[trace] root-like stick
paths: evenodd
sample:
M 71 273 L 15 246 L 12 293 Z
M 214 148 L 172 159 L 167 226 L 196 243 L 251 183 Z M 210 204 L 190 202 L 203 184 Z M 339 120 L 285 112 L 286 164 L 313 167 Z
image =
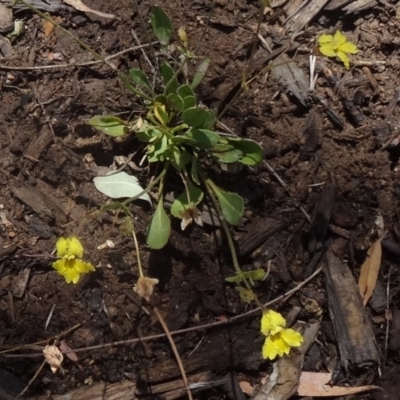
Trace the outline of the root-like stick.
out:
M 35 380 L 43 368 L 46 363 L 46 361 L 44 360 L 34 375 L 25 387 L 21 392 L 15 399 L 15 400 L 19 400 L 25 393 L 29 388 L 31 385 Z M 43 354 L 42 355 L 43 357 Z
M 185 387 L 187 391 L 188 397 L 190 400 L 194 400 L 193 399 L 190 389 L 188 387 L 188 381 L 184 367 L 181 359 L 170 332 L 164 320 L 156 307 L 153 310 L 157 317 L 164 330 L 167 337 L 170 343 L 171 347 L 173 351 L 179 367 Z

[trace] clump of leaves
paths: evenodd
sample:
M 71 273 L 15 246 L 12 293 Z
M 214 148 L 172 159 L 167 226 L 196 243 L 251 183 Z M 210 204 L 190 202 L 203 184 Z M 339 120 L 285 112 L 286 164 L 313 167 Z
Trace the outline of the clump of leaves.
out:
M 187 78 L 181 79 L 188 67 L 189 60 L 195 58 L 189 47 L 186 32 L 181 28 L 178 33 L 181 41 L 179 61 L 172 62 L 166 61 L 159 62 L 159 73 L 150 79 L 143 70 L 135 68 L 129 71 L 129 76 L 121 75 L 122 81 L 129 90 L 140 98 L 145 109 L 143 115 L 131 121 L 126 121 L 114 116 L 96 116 L 90 119 L 89 124 L 110 136 L 116 137 L 129 134 L 134 135 L 138 141 L 143 143 L 148 162 L 161 164 L 161 172 L 153 181 L 158 185 L 158 197 L 154 214 L 148 227 L 147 236 L 147 244 L 154 249 L 162 248 L 167 242 L 170 234 L 170 219 L 164 208 L 164 191 L 166 172 L 172 168 L 179 174 L 183 183 L 182 193 L 175 198 L 170 211 L 173 216 L 182 220 L 182 229 L 193 221 L 202 224 L 198 207 L 204 197 L 203 189 L 205 180 L 220 204 L 223 218 L 232 225 L 240 224 L 245 204 L 239 194 L 227 192 L 219 187 L 207 177 L 207 167 L 214 162 L 227 164 L 237 162 L 251 166 L 258 164 L 263 158 L 262 148 L 253 140 L 223 136 L 215 131 L 215 127 L 217 119 L 215 113 L 200 103 L 195 92 L 206 73 L 210 60 L 205 58 L 199 65 L 190 82 Z M 130 178 L 125 175 L 115 174 L 104 177 L 97 177 L 95 184 L 98 189 L 113 198 L 140 196 L 146 200 L 150 201 L 144 190 L 139 186 L 135 177 Z M 168 59 L 173 60 L 170 44 L 173 32 L 171 20 L 162 8 L 155 6 L 152 11 L 150 18 L 153 31 L 162 46 L 162 53 L 169 55 Z M 105 185 L 113 190 L 103 190 L 98 187 Z M 129 190 L 121 189 L 124 184 L 129 185 Z M 156 85 L 151 85 L 154 80 Z

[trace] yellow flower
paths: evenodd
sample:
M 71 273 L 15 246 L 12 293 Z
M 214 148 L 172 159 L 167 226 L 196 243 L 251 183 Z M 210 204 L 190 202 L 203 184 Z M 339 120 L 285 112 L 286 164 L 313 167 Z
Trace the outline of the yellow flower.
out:
M 272 360 L 279 356 L 281 357 L 285 354 L 289 354 L 291 347 L 297 347 L 301 345 L 303 341 L 302 335 L 298 332 L 292 329 L 284 329 L 277 333 L 269 335 L 266 339 L 262 349 L 263 358 Z
M 90 263 L 82 260 L 83 254 L 83 247 L 79 240 L 75 237 L 65 238 L 61 237 L 56 243 L 57 255 L 60 259 L 52 263 L 53 268 L 61 275 L 65 278 L 67 284 L 72 283 L 76 284 L 79 280 L 81 275 L 95 270 L 94 266 Z
M 303 341 L 302 335 L 298 332 L 292 329 L 285 329 L 286 321 L 281 314 L 272 310 L 268 310 L 267 312 L 264 312 L 261 321 L 261 331 L 266 337 L 262 350 L 263 358 L 272 360 L 279 356 L 288 355 L 291 347 L 297 347 L 301 345 Z
M 279 332 L 286 326 L 286 322 L 283 316 L 279 313 L 272 310 L 268 310 L 267 312 L 264 312 L 261 321 L 261 332 L 266 336 L 267 336 L 271 334 L 273 335 Z
M 83 258 L 83 247 L 80 241 L 75 237 L 66 238 L 62 237 L 58 239 L 56 245 L 57 253 L 57 257 L 64 258 L 68 259 L 68 260 L 76 258 Z
M 319 47 L 319 51 L 325 56 L 330 57 L 338 57 L 344 64 L 347 69 L 349 69 L 350 63 L 347 53 L 356 54 L 358 51 L 357 47 L 354 43 L 347 41 L 347 38 L 339 30 L 333 36 L 324 34 L 318 38 Z

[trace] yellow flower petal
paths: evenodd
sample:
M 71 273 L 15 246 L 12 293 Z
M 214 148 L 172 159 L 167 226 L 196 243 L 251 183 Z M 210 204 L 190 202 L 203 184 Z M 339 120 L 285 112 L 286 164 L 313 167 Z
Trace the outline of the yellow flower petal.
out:
M 79 274 L 91 272 L 89 271 L 95 271 L 95 268 L 91 263 L 87 262 L 82 261 L 84 260 L 79 259 L 75 259 L 74 262 L 74 268 Z
M 83 254 L 83 247 L 80 241 L 76 237 L 64 238 L 62 237 L 56 242 L 57 256 L 69 259 L 78 258 L 82 258 Z
M 68 250 L 68 246 L 67 241 L 68 240 L 63 237 L 62 237 L 58 239 L 56 243 L 57 256 L 59 257 L 63 257 L 67 254 Z
M 70 255 L 73 255 L 79 258 L 82 258 L 83 256 L 83 252 L 84 250 L 82 245 L 80 241 L 76 237 L 72 237 L 68 239 L 67 238 L 68 244 L 68 251 Z
M 66 265 L 67 260 L 65 259 L 60 259 L 52 263 L 53 268 L 58 272 L 58 273 L 63 274 L 63 273 L 66 269 L 67 268 Z
M 338 48 L 338 51 L 341 51 L 347 53 L 353 54 L 357 54 L 358 52 L 357 46 L 354 43 L 350 42 L 345 42 L 347 43 L 340 44 Z
M 318 43 L 321 45 L 327 44 L 331 44 L 332 43 L 334 39 L 332 35 L 328 35 L 324 34 L 318 38 Z
M 342 44 L 348 41 L 346 37 L 341 31 L 337 31 L 334 36 L 334 40 L 337 46 L 338 45 Z
M 319 49 L 320 53 L 328 57 L 335 57 L 337 53 L 332 44 L 324 44 L 319 47 Z
M 302 335 L 298 332 L 292 329 L 285 329 L 280 332 L 280 333 L 281 338 L 291 347 L 298 347 L 302 344 L 303 340 L 303 339 Z
M 337 53 L 337 57 L 341 60 L 347 69 L 349 69 L 350 65 L 349 56 L 348 58 L 347 54 L 342 51 L 338 51 Z
M 272 360 L 279 356 L 281 357 L 285 354 L 289 354 L 290 350 L 290 346 L 284 341 L 279 332 L 275 335 L 271 335 L 267 337 L 263 346 L 262 351 L 263 358 Z
M 75 268 L 68 268 L 64 273 L 63 275 L 65 279 L 67 284 L 71 283 L 71 282 L 75 284 L 79 281 L 80 277 L 79 271 L 78 273 Z
M 273 335 L 277 333 L 282 330 L 285 326 L 286 322 L 283 316 L 279 313 L 272 310 L 268 310 L 268 311 L 263 313 L 263 315 L 261 319 L 261 332 L 266 336 L 271 334 Z

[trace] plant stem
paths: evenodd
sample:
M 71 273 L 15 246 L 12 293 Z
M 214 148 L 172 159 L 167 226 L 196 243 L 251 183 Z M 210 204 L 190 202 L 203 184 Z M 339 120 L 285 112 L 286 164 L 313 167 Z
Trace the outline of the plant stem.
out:
M 220 221 L 228 242 L 228 246 L 231 254 L 233 265 L 237 274 L 242 274 L 243 272 L 239 264 L 236 251 L 232 237 L 230 233 L 228 225 L 223 216 L 221 208 L 217 200 L 213 191 L 213 187 L 214 183 L 209 178 L 205 178 L 204 182 L 214 207 L 217 212 Z M 258 307 L 264 310 L 262 303 L 258 299 L 256 295 L 253 291 L 248 281 L 248 279 L 243 276 L 242 280 L 246 288 L 252 292 L 255 301 Z
M 135 228 L 132 219 L 132 227 L 133 225 L 132 234 L 135 246 L 136 252 L 136 256 L 138 265 L 139 273 L 139 277 L 143 279 L 144 275 L 141 262 L 140 253 L 139 247 L 136 234 L 135 232 Z

